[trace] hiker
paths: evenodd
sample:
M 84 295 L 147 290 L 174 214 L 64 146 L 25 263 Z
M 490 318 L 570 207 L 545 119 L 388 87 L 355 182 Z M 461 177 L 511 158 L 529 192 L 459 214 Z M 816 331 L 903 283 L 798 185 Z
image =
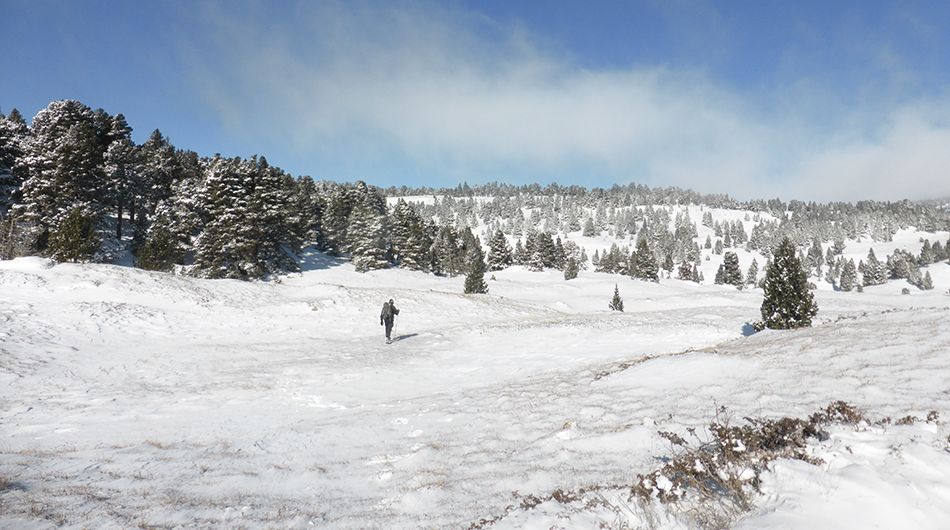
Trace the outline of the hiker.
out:
M 385 331 L 387 342 L 391 342 L 391 332 L 393 328 L 395 316 L 399 314 L 399 309 L 396 308 L 392 299 L 389 300 L 389 301 L 383 304 L 382 310 L 380 316 L 380 324 L 385 326 Z

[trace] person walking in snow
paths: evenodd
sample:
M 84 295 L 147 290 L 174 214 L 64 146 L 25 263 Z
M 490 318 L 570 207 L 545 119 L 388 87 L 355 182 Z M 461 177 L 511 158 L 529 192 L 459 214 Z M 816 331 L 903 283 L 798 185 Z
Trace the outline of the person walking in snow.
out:
M 380 316 L 380 324 L 385 326 L 385 331 L 387 343 L 392 341 L 391 336 L 392 328 L 393 330 L 395 316 L 399 314 L 399 309 L 396 308 L 392 299 L 389 300 L 389 301 L 383 304 L 382 310 Z

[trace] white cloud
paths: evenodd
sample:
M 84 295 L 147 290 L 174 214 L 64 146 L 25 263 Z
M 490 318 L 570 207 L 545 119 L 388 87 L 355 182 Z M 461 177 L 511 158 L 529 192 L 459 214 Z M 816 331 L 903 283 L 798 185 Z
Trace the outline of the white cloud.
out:
M 947 110 L 941 101 L 883 109 L 835 111 L 815 120 L 799 114 L 798 104 L 814 117 L 814 105 L 799 94 L 776 94 L 749 102 L 701 72 L 668 68 L 589 70 L 544 48 L 518 27 L 504 27 L 475 13 L 426 5 L 374 8 L 353 4 L 298 7 L 293 28 L 263 25 L 259 16 L 209 13 L 211 44 L 187 43 L 194 79 L 226 126 L 278 145 L 291 145 L 298 154 L 312 152 L 314 161 L 330 161 L 358 172 L 429 174 L 442 185 L 456 179 L 485 180 L 513 178 L 524 182 L 551 178 L 585 184 L 635 180 L 656 185 L 676 185 L 743 197 L 794 197 L 810 199 L 913 198 L 950 194 L 950 129 L 946 120 L 934 119 L 934 108 Z M 387 177 L 362 173 L 338 178 Z M 763 103 L 783 103 L 775 113 Z M 833 116 L 847 116 L 836 127 Z

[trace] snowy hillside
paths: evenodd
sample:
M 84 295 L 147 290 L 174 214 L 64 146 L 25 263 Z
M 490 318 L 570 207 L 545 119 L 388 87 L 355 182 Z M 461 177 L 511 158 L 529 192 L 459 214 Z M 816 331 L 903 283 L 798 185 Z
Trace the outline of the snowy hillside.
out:
M 530 272 L 518 266 L 494 273 L 489 295 L 462 296 L 462 280 L 397 269 L 356 273 L 351 265 L 314 252 L 304 257 L 303 272 L 271 283 L 196 279 L 109 265 L 55 264 L 35 257 L 0 262 L 0 419 L 5 437 L 0 442 L 0 528 L 206 526 L 236 528 L 459 528 L 492 518 L 499 528 L 607 527 L 684 527 L 675 511 L 646 512 L 611 489 L 577 502 L 550 500 L 522 510 L 519 497 L 631 484 L 671 451 L 658 431 L 701 430 L 723 406 L 734 416 L 804 416 L 835 400 L 849 401 L 873 417 L 917 415 L 922 420 L 908 425 L 836 427 L 826 441 L 811 440 L 808 450 L 826 463 L 819 466 L 781 459 L 766 476 L 754 509 L 738 522 L 743 528 L 944 527 L 950 518 L 950 355 L 950 264 L 928 265 L 936 288 L 900 296 L 904 281 L 891 281 L 855 294 L 818 289 L 819 313 L 815 328 L 750 335 L 747 323 L 757 319 L 763 291 L 666 279 L 656 283 L 589 271 L 567 283 L 559 271 Z M 380 305 L 391 297 L 400 309 L 393 345 L 386 345 L 378 321 Z M 625 314 L 606 310 L 615 283 L 626 304 Z M 931 409 L 940 419 L 923 421 Z

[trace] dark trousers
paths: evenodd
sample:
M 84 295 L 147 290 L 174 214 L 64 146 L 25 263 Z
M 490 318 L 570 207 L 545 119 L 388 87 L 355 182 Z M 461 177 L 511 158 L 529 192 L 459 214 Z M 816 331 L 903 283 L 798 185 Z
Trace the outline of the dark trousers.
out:
M 394 319 L 390 318 L 389 319 L 385 319 L 385 331 L 386 337 L 387 339 L 391 339 L 391 332 L 393 328 L 394 324 Z

